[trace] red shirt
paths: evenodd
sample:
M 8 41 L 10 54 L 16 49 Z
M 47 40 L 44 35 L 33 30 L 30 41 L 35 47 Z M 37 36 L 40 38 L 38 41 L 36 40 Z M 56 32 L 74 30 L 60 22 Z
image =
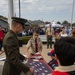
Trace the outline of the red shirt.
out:
M 3 41 L 4 35 L 3 31 L 1 29 L 0 31 L 0 41 Z
M 54 34 L 56 37 L 59 33 L 58 30 L 55 30 Z
M 51 74 L 54 75 L 71 75 L 66 72 L 55 71 Z

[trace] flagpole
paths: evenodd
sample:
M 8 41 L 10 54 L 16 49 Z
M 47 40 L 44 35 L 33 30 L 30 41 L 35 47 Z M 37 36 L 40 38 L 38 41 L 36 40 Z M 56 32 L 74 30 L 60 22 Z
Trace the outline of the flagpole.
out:
M 8 0 L 8 21 L 9 27 L 11 30 L 12 19 L 10 18 L 14 16 L 14 9 L 13 0 Z
M 21 9 L 20 0 L 19 1 L 19 17 L 21 17 Z

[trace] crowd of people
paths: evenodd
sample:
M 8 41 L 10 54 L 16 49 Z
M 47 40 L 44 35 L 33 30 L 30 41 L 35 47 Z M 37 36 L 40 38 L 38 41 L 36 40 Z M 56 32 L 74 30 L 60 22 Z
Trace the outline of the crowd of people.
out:
M 20 37 L 25 36 L 32 36 L 34 31 L 36 27 L 32 27 L 34 28 L 30 28 L 24 29 L 25 30 L 21 32 L 17 35 Z M 39 27 L 37 27 L 39 31 L 40 36 L 41 35 L 45 35 L 45 30 L 43 28 Z
M 74 66 L 75 58 L 75 31 L 74 29 L 72 33 L 74 34 L 71 36 L 69 36 L 69 32 L 67 29 L 66 31 L 64 27 L 63 27 L 60 29 L 57 28 L 55 29 L 52 28 L 51 25 L 46 29 L 45 33 L 47 40 L 47 48 L 51 48 L 52 50 L 52 51 L 48 53 L 48 56 L 51 56 L 52 61 L 51 59 L 48 64 L 53 70 L 54 70 L 52 74 L 53 75 L 75 75 L 75 64 Z M 27 60 L 26 59 L 21 53 L 20 55 L 19 48 L 19 44 L 18 40 L 17 35 L 18 34 L 25 29 L 25 23 L 28 21 L 25 19 L 16 17 L 12 17 L 12 24 L 11 28 L 7 33 L 5 36 L 3 32 L 0 27 L 0 51 L 2 47 L 2 43 L 3 43 L 4 53 L 5 51 L 6 58 L 3 69 L 2 75 L 20 75 L 22 71 L 23 72 L 27 75 L 27 74 L 29 75 L 33 75 L 34 73 L 34 68 L 30 67 L 26 64 L 25 64 L 22 62 Z M 32 38 L 30 38 L 26 46 L 26 54 L 28 58 L 28 59 L 32 57 L 35 53 L 39 52 L 41 55 L 42 49 L 43 51 L 43 46 L 41 45 L 43 45 L 40 38 L 39 39 L 40 31 L 40 30 L 36 28 L 35 28 L 32 30 L 29 29 L 28 32 L 28 36 L 29 34 L 33 35 Z M 54 44 L 54 48 L 52 49 L 53 45 L 52 47 L 52 40 L 53 36 L 56 40 Z M 25 34 L 23 33 L 25 36 L 26 34 L 25 32 Z

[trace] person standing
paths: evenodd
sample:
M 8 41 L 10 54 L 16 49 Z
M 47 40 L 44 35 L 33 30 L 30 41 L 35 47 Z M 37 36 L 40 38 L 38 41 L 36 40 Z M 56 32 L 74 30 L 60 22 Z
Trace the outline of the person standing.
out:
M 75 30 L 73 30 L 72 33 L 72 37 L 75 38 Z
M 49 28 L 46 29 L 46 33 L 47 41 L 47 48 L 49 48 L 49 44 L 50 44 L 50 48 L 52 48 L 52 36 L 54 35 L 54 31 L 52 27 L 51 26 L 50 24 Z
M 3 41 L 3 45 L 6 57 L 6 58 L 3 69 L 2 75 L 20 75 L 22 71 L 23 72 L 26 73 L 29 71 L 31 73 L 33 73 L 33 68 L 31 68 L 25 64 L 22 63 L 22 61 L 26 59 L 25 58 L 21 53 L 20 55 L 19 48 L 19 42 L 17 36 L 17 34 L 21 32 L 23 30 L 24 26 L 27 21 L 26 19 L 16 17 L 12 17 L 12 26 L 10 30 L 5 36 Z
M 2 41 L 3 43 L 4 34 L 1 27 L 0 28 L 0 53 L 2 53 L 2 49 L 1 51 L 2 47 Z
M 27 44 L 26 49 L 26 54 L 29 59 L 32 55 L 33 55 L 38 52 L 41 53 L 42 51 L 42 43 L 40 38 L 39 37 L 39 31 L 37 29 L 33 31 L 33 37 L 31 38 L 30 39 Z M 31 48 L 31 49 L 30 50 L 30 48 Z
M 68 35 L 65 30 L 65 27 L 62 27 L 62 30 L 59 34 L 60 39 L 61 38 L 69 36 Z

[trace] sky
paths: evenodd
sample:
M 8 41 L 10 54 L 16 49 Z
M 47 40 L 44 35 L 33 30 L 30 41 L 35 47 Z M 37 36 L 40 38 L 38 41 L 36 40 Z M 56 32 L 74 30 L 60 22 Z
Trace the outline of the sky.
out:
M 73 0 L 20 0 L 21 4 L 20 2 L 21 6 L 21 17 L 24 18 L 28 19 L 29 20 L 40 20 L 52 22 L 53 21 L 58 22 L 56 21 L 63 22 L 64 20 L 68 20 L 66 21 L 71 22 L 72 13 Z M 0 0 L 0 15 L 7 17 L 8 17 L 8 0 Z M 19 1 L 18 3 L 19 0 L 13 0 L 14 2 L 14 12 L 18 18 L 19 15 L 19 4 L 18 6 Z M 73 21 L 72 22 L 75 22 L 75 5 L 74 6 L 74 7 Z M 74 0 L 74 5 L 75 3 L 75 0 Z

